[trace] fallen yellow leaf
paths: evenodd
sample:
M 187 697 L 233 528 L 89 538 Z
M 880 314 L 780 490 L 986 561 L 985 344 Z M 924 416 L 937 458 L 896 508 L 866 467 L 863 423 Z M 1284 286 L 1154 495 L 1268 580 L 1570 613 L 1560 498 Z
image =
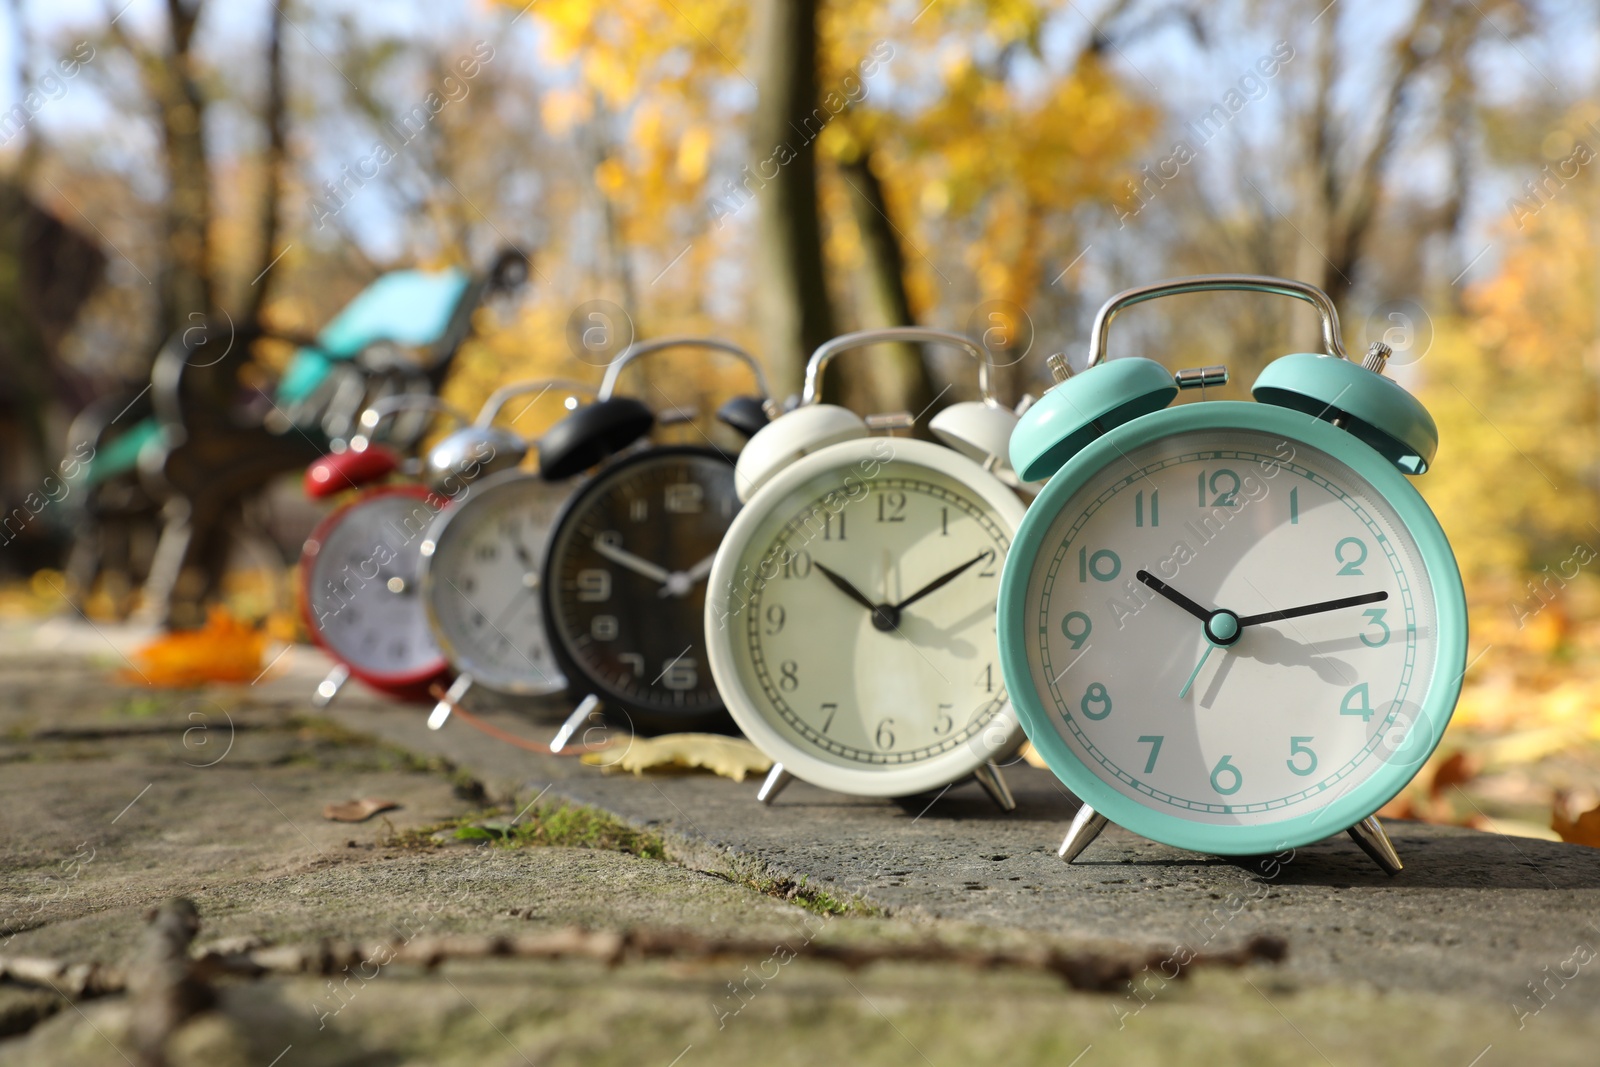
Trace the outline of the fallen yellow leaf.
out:
M 651 738 L 636 737 L 627 742 L 619 759 L 615 749 L 584 754 L 582 761 L 586 764 L 603 767 L 606 771 L 619 770 L 641 775 L 647 770 L 678 771 L 701 769 L 740 782 L 750 773 L 766 773 L 773 762 L 746 739 L 699 733 L 680 733 Z

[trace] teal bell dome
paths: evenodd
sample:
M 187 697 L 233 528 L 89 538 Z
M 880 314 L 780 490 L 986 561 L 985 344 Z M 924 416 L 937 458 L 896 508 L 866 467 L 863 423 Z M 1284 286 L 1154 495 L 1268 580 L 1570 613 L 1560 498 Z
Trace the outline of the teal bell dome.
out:
M 1373 344 L 1363 364 L 1333 356 L 1304 353 L 1286 355 L 1269 364 L 1251 388 L 1257 401 L 1297 410 L 1339 426 L 1380 453 L 1403 472 L 1412 476 L 1425 472 L 1432 463 L 1438 447 L 1438 429 L 1432 417 L 1413 395 L 1381 372 L 1390 350 L 1380 343 Z

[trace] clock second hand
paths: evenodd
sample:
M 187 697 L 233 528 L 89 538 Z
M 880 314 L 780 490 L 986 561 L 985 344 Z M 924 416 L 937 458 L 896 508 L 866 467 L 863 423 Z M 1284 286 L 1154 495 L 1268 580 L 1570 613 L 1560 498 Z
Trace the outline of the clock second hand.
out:
M 1194 682 L 1207 660 L 1211 652 L 1218 646 L 1208 643 L 1206 648 L 1196 666 L 1188 677 L 1178 695 L 1180 699 L 1186 697 Z

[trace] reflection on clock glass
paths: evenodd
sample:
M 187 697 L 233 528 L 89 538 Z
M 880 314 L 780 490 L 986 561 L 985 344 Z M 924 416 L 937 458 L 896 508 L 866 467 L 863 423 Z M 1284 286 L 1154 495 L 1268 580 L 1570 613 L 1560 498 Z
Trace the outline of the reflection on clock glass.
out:
M 1022 627 L 1033 682 L 1059 736 L 1090 770 L 1123 794 L 1153 809 L 1207 824 L 1263 824 L 1302 816 L 1342 796 L 1389 762 L 1421 759 L 1429 729 L 1417 721 L 1437 656 L 1437 606 L 1420 550 L 1392 507 L 1365 480 L 1336 459 L 1303 443 L 1245 429 L 1179 434 L 1130 450 L 1066 501 L 1045 534 L 1028 583 Z
M 386 493 L 354 503 L 327 533 L 314 558 L 309 579 L 309 608 L 323 639 L 335 653 L 356 668 L 373 674 L 402 675 L 418 673 L 440 662 L 442 655 L 432 636 L 418 590 L 421 535 L 439 512 L 432 501 L 408 494 Z
M 590 685 L 637 708 L 688 715 L 722 708 L 705 656 L 704 615 L 706 580 L 718 547 L 739 506 L 731 463 L 717 453 L 684 448 L 657 450 L 608 469 L 575 496 L 553 539 L 546 571 L 551 622 L 566 657 Z
M 777 503 L 749 541 L 728 601 L 728 625 L 735 627 L 734 656 L 744 689 L 753 695 L 766 718 L 791 741 L 841 766 L 901 766 L 923 762 L 973 742 L 1006 702 L 994 631 L 998 576 L 1011 542 L 1008 529 L 974 491 L 956 479 L 915 463 L 890 461 L 871 480 L 845 479 L 846 470 L 830 471 L 804 482 Z

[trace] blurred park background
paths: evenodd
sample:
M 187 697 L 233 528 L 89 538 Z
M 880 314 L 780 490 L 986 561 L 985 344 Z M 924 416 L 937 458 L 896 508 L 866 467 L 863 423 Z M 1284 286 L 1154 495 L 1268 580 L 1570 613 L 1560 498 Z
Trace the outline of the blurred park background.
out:
M 1600 818 L 1566 824 L 1600 804 L 1600 320 L 1600 14 L 1589 4 L 1519 0 L 1218 0 L 755 0 L 535 0 L 385 0 L 3 0 L 0 52 L 0 516 L 0 612 L 27 619 L 81 611 L 103 621 L 139 606 L 98 586 L 73 590 L 66 565 L 78 525 L 68 426 L 92 402 L 141 402 L 160 346 L 185 332 L 311 335 L 384 270 L 483 269 L 502 248 L 525 251 L 533 266 L 527 288 L 480 311 L 440 390 L 469 413 L 504 381 L 555 374 L 597 383 L 606 357 L 631 338 L 709 332 L 751 347 L 789 395 L 813 346 L 847 329 L 912 322 L 968 332 L 997 354 L 1002 400 L 1043 389 L 1051 351 L 1082 361 L 1094 310 L 1121 287 L 1213 270 L 1287 275 L 1321 285 L 1337 302 L 1351 351 L 1381 339 L 1396 350 L 1392 372 L 1430 406 L 1443 440 L 1436 465 L 1418 484 L 1455 542 L 1473 611 L 1472 663 L 1451 739 L 1395 811 L 1415 816 L 1600 841 Z M 1178 366 L 1227 362 L 1238 398 L 1269 359 L 1319 345 L 1309 310 L 1265 297 L 1202 295 L 1166 301 L 1122 316 L 1112 346 Z M 316 512 L 286 474 L 268 506 L 241 514 L 224 597 L 232 614 L 283 640 L 297 636 L 290 567 Z M 972 396 L 975 376 L 958 354 L 898 350 L 842 364 L 832 390 L 862 411 L 924 408 Z M 710 412 L 714 395 L 746 388 L 737 371 L 688 360 L 653 371 L 640 396 Z M 293 346 L 252 344 L 227 387 L 269 393 Z M 535 434 L 561 411 L 533 408 L 515 426 Z

